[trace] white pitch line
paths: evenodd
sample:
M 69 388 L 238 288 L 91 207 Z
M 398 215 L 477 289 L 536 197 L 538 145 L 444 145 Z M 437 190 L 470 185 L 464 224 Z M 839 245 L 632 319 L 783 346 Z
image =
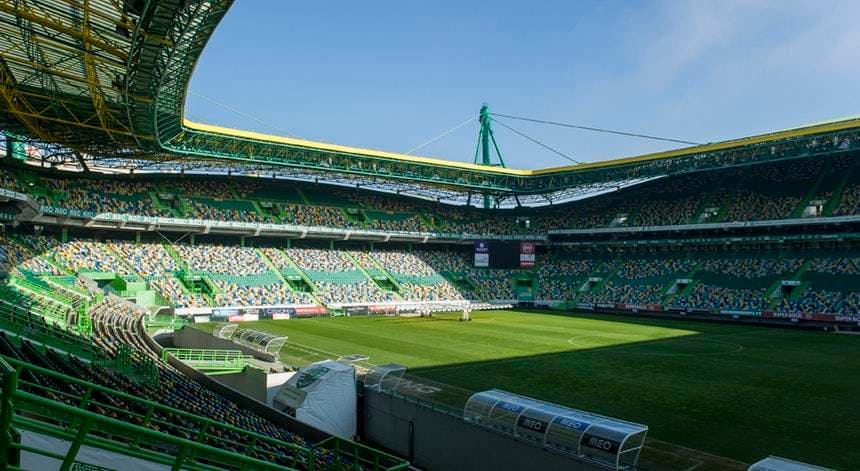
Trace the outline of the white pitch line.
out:
M 682 471 L 692 471 L 698 468 L 704 464 L 704 462 L 699 460 L 697 460 L 693 459 L 698 462 L 694 464 L 688 468 Z

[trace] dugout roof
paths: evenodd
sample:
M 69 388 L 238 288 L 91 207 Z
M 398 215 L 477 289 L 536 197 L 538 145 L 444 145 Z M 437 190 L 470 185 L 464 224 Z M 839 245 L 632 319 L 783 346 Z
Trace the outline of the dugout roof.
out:
M 647 426 L 561 406 L 496 389 L 474 393 L 468 400 L 464 408 L 463 417 L 466 421 L 537 444 L 544 448 L 597 462 L 611 469 L 631 469 L 637 464 L 648 430 Z
M 40 145 L 39 157 L 55 164 L 95 165 L 139 170 L 189 170 L 281 175 L 290 177 L 348 183 L 418 194 L 449 195 L 490 194 L 498 197 L 553 201 L 630 182 L 676 173 L 850 150 L 860 146 L 860 120 L 856 117 L 767 134 L 634 157 L 535 170 L 523 170 L 463 163 L 255 133 L 190 122 L 182 115 L 188 84 L 200 54 L 234 0 L 24 0 L 0 3 L 0 125 L 5 134 Z

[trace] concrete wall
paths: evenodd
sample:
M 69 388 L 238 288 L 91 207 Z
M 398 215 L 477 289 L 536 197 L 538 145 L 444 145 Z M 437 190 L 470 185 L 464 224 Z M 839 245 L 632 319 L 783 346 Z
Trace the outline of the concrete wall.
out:
M 218 376 L 210 376 L 217 381 L 254 399 L 261 402 L 266 403 L 267 396 L 266 392 L 266 373 L 260 370 L 253 368 L 245 368 L 245 370 L 239 373 L 216 375 Z
M 243 372 L 239 373 L 212 376 L 213 379 L 256 400 L 271 406 L 274 397 L 283 385 L 295 372 L 270 373 L 254 368 L 246 368 Z
M 230 340 L 213 336 L 212 334 L 190 326 L 184 326 L 183 328 L 175 332 L 173 341 L 176 348 L 212 349 L 229 350 L 241 350 L 244 354 L 253 356 L 264 361 L 271 362 L 275 362 L 278 360 L 274 355 L 263 353 L 259 351 L 236 343 Z
M 383 393 L 365 390 L 363 433 L 365 438 L 395 453 L 408 458 L 414 466 L 435 471 L 458 470 L 566 470 L 573 471 L 603 469 L 591 464 L 579 461 L 573 458 L 550 452 L 526 442 L 473 425 L 447 413 L 433 410 L 410 401 Z
M 277 425 L 302 436 L 312 443 L 316 443 L 331 437 L 329 434 L 300 422 L 284 413 L 270 407 L 263 402 L 251 397 L 196 370 L 178 360 L 170 355 L 168 362 L 184 375 L 207 389 L 232 401 L 240 406 L 265 418 Z M 156 341 L 146 334 L 142 334 L 143 338 L 154 352 L 160 357 L 162 347 Z

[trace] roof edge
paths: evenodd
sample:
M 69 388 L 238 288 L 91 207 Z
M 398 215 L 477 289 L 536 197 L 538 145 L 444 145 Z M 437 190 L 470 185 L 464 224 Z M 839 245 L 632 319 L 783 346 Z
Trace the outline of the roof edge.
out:
M 628 165 L 650 161 L 666 159 L 699 153 L 703 153 L 809 135 L 860 127 L 860 115 L 846 118 L 792 128 L 758 135 L 640 155 L 595 162 L 530 170 L 499 167 L 460 162 L 431 157 L 415 156 L 399 153 L 341 145 L 274 135 L 194 122 L 183 118 L 183 126 L 190 130 L 220 135 L 227 137 L 253 140 L 290 146 L 343 153 L 369 157 L 404 161 L 418 164 L 524 177 L 538 176 Z

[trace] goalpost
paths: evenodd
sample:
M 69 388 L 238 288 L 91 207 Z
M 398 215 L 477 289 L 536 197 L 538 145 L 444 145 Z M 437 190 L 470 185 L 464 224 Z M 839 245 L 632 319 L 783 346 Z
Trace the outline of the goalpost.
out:
M 457 319 L 460 321 L 471 321 L 471 313 L 474 308 L 473 304 L 468 301 L 419 301 L 419 302 L 399 304 L 395 308 L 395 315 L 405 317 L 431 317 L 438 312 L 460 312 L 461 316 Z
M 471 321 L 471 314 L 472 308 L 471 303 L 468 303 L 468 302 L 463 304 L 462 313 L 462 317 L 458 320 L 463 321 Z

